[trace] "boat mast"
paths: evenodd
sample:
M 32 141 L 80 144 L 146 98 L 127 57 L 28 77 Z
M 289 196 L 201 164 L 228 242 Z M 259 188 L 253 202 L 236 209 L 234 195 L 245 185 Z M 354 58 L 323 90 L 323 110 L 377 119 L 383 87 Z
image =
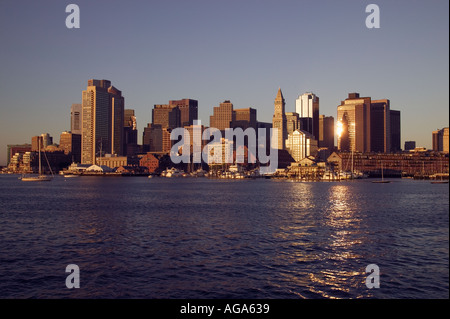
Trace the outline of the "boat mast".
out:
M 39 137 L 38 147 L 39 155 L 39 175 L 43 174 L 42 173 L 41 162 L 41 138 L 43 137 Z

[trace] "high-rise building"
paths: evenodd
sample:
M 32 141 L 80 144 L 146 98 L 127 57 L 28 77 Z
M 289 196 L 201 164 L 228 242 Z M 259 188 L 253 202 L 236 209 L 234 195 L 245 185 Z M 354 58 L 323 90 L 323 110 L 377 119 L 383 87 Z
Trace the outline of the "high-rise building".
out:
M 180 121 L 180 126 L 182 127 L 186 126 L 193 125 L 193 121 L 198 119 L 198 102 L 197 100 L 189 99 L 184 99 L 180 100 L 173 100 L 169 101 L 169 106 L 173 108 L 174 107 L 178 107 L 179 111 Z
M 81 164 L 94 164 L 96 157 L 101 157 L 105 154 L 112 154 L 123 155 L 123 132 L 124 110 L 124 98 L 119 90 L 112 86 L 110 81 L 106 80 L 100 80 L 90 79 L 88 83 L 87 89 L 82 92 L 82 153 Z
M 171 149 L 172 145 L 172 141 L 170 139 L 171 129 L 166 127 L 162 127 L 160 124 L 156 124 L 148 123 L 144 129 L 143 136 L 143 150 L 147 152 L 160 152 L 169 153 Z
M 331 116 L 319 115 L 319 130 L 318 143 L 318 147 L 322 148 L 324 147 L 329 149 L 330 151 L 334 149 L 334 118 Z
M 176 106 L 172 106 L 168 104 L 159 104 L 154 106 L 152 110 L 152 124 L 159 125 L 163 128 L 167 128 L 172 129 L 180 127 L 180 109 Z
M 285 148 L 285 142 L 288 135 L 287 132 L 287 120 L 285 112 L 285 100 L 282 93 L 281 88 L 278 89 L 277 95 L 274 102 L 274 113 L 272 121 L 273 126 L 273 130 L 277 130 L 278 136 L 278 141 L 272 141 L 273 143 L 272 148 L 284 150 Z
M 309 92 L 301 95 L 297 97 L 296 104 L 296 111 L 299 115 L 300 125 L 300 129 L 304 131 L 308 132 L 313 135 L 315 139 L 318 139 L 319 133 L 319 98 L 313 93 Z
M 350 93 L 347 99 L 341 102 L 337 109 L 337 137 L 338 150 L 343 151 L 370 152 L 371 149 L 370 144 L 370 113 L 371 97 L 361 97 L 360 99 L 359 93 Z
M 383 100 L 372 100 L 370 107 L 370 120 L 371 132 L 370 131 L 371 142 L 370 143 L 372 152 L 376 152 L 389 153 L 391 150 L 391 121 L 390 116 L 391 112 L 390 107 L 390 102 L 387 98 Z
M 82 104 L 72 104 L 71 109 L 71 132 L 74 134 L 82 134 Z
M 400 115 L 401 117 L 400 111 L 396 110 L 391 110 L 390 113 L 390 118 L 391 144 L 391 148 L 390 152 L 394 153 L 396 152 L 400 152 L 401 150 L 401 120 Z
M 80 163 L 81 159 L 81 135 L 65 131 L 67 132 L 62 132 L 60 136 L 60 142 L 59 149 L 64 151 L 64 154 L 67 155 L 71 156 L 72 160 L 72 162 L 76 163 Z
M 130 109 L 124 109 L 124 128 L 123 126 L 124 133 L 123 144 L 124 142 L 123 149 L 124 150 L 123 154 L 129 156 L 135 155 L 138 152 L 137 123 L 134 110 Z
M 313 135 L 308 132 L 298 129 L 293 132 L 289 134 L 286 143 L 286 148 L 293 159 L 297 162 L 309 156 L 314 156 L 317 154 L 318 148 L 317 140 L 315 140 Z
M 222 103 L 220 103 L 219 107 L 214 107 L 212 116 L 210 116 L 210 128 L 216 128 L 219 130 L 223 131 L 227 128 L 232 128 L 235 118 L 235 114 L 233 111 L 233 105 L 230 100 L 226 100 Z
M 442 129 L 438 130 L 432 132 L 432 147 L 433 151 L 435 151 L 449 153 L 449 128 L 447 127 Z
M 242 109 L 234 109 L 233 111 L 234 117 L 233 115 L 234 120 L 232 124 L 232 128 L 240 127 L 244 130 L 245 130 L 250 127 L 256 130 L 257 128 L 257 110 L 253 108 L 246 108 Z

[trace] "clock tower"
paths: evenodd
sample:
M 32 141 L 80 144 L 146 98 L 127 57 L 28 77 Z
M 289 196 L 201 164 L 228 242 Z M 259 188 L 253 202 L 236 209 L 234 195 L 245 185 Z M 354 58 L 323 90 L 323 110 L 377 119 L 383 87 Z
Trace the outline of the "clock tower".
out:
M 274 104 L 274 109 L 275 107 L 273 118 L 273 130 L 277 129 L 278 133 L 278 142 L 272 141 L 272 147 L 279 149 L 285 149 L 285 142 L 287 138 L 287 121 L 285 113 L 285 101 L 282 93 L 281 88 L 279 88 Z

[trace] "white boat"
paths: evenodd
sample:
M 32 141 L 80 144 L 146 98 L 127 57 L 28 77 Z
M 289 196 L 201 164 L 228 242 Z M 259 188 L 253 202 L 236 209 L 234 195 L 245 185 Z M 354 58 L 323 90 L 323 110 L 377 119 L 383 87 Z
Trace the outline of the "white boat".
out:
M 166 173 L 165 176 L 166 177 L 170 178 L 173 177 L 179 177 L 183 176 L 183 174 L 184 172 L 174 168 L 169 169 Z
M 70 178 L 79 177 L 79 175 L 75 174 L 66 174 L 65 173 L 64 178 Z
M 321 179 L 323 181 L 334 181 L 338 180 L 338 176 L 333 171 L 327 170 L 323 175 Z
M 39 146 L 38 150 L 39 154 L 39 175 L 37 176 L 22 176 L 21 180 L 25 182 L 33 182 L 50 181 L 54 178 L 52 177 L 54 176 L 50 176 L 42 174 L 41 156 L 41 152 L 40 147 L 41 144 L 40 139 L 38 142 Z M 49 165 L 50 171 L 51 169 L 47 159 L 47 164 Z M 53 171 L 52 174 L 53 175 Z

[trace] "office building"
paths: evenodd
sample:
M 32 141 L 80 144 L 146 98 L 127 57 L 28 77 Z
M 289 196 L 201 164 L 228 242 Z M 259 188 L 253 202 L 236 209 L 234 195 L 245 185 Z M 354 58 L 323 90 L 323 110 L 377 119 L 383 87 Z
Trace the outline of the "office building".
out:
M 233 105 L 230 100 L 226 100 L 222 103 L 220 103 L 219 107 L 213 107 L 213 114 L 210 118 L 210 127 L 219 129 L 217 130 L 223 131 L 227 128 L 232 128 L 233 124 L 235 120 L 235 114 L 233 111 Z
M 143 148 L 144 152 L 158 152 L 169 153 L 171 149 L 172 145 L 172 141 L 170 139 L 171 129 L 166 127 L 162 127 L 160 124 L 156 124 L 148 123 L 144 129 L 143 136 Z
M 64 131 L 66 132 L 62 132 L 60 136 L 60 140 L 59 149 L 63 151 L 65 155 L 69 155 L 72 159 L 72 162 L 76 163 L 80 163 L 81 161 L 81 135 L 79 134 L 73 134 L 75 133 Z
M 123 154 L 128 156 L 132 156 L 138 153 L 138 140 L 137 123 L 135 113 L 135 111 L 131 109 L 124 109 L 124 125 L 123 129 L 124 131 L 123 144 L 124 142 L 123 149 Z
M 296 104 L 296 113 L 298 113 L 300 122 L 300 129 L 304 131 L 308 132 L 313 135 L 315 139 L 318 139 L 319 133 L 319 98 L 313 93 L 309 92 L 301 95 L 297 97 Z
M 334 149 L 334 118 L 331 116 L 319 115 L 319 130 L 318 143 L 318 147 L 323 148 L 328 148 L 330 151 Z
M 172 129 L 180 127 L 181 123 L 180 122 L 180 110 L 178 106 L 172 106 L 168 104 L 156 104 L 152 110 L 152 124 L 159 125 L 163 128 L 167 128 Z
M 433 151 L 449 153 L 449 129 L 447 126 L 446 128 L 436 130 L 436 131 L 432 132 L 432 147 Z
M 337 107 L 337 144 L 339 151 L 345 151 L 368 152 L 371 150 L 370 143 L 370 113 L 371 97 L 360 97 L 358 93 L 349 93 L 347 100 L 341 101 L 341 105 Z
M 90 79 L 88 83 L 87 89 L 82 92 L 82 156 L 81 160 L 82 164 L 95 164 L 95 159 L 109 153 L 123 155 L 123 142 L 124 102 L 124 98 L 121 91 L 111 85 L 111 82 L 107 80 L 100 80 Z
M 370 121 L 371 130 L 370 134 L 371 140 L 370 139 L 371 151 L 374 152 L 389 153 L 391 150 L 391 123 L 390 116 L 391 112 L 390 107 L 390 102 L 387 98 L 383 100 L 372 100 L 370 107 Z
M 169 106 L 173 108 L 176 107 L 178 108 L 179 112 L 180 127 L 189 126 L 189 125 L 193 125 L 194 121 L 198 119 L 198 102 L 197 100 L 189 99 L 183 99 L 181 100 L 173 100 L 169 101 Z
M 82 134 L 82 104 L 72 104 L 71 109 L 71 132 L 74 134 Z
M 390 113 L 390 120 L 391 142 L 391 150 L 389 150 L 393 153 L 402 151 L 401 150 L 401 116 L 400 111 L 396 110 L 391 110 Z
M 287 132 L 287 120 L 285 112 L 285 100 L 282 93 L 281 88 L 278 89 L 277 95 L 274 102 L 274 113 L 272 121 L 273 129 L 277 131 L 278 136 L 277 140 L 271 140 L 273 148 L 278 149 L 285 150 L 285 143 L 288 135 Z

